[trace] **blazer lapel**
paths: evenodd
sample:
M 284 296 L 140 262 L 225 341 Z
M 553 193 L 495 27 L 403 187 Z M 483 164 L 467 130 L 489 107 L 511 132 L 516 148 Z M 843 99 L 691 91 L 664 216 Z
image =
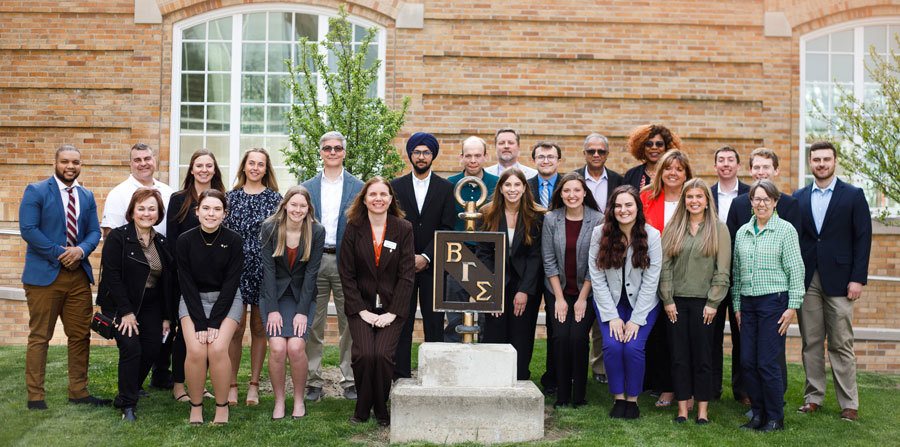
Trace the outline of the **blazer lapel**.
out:
M 376 268 L 379 272 L 383 271 L 394 255 L 395 250 L 384 246 L 384 242 L 391 241 L 397 243 L 399 236 L 399 230 L 397 221 L 393 219 L 389 218 L 386 224 L 387 226 L 385 233 L 382 249 L 378 266 Z M 374 253 L 374 243 L 373 245 L 373 255 Z
M 420 215 L 425 215 L 427 210 L 433 201 L 432 199 L 436 193 L 437 186 L 435 180 L 436 175 L 433 171 L 430 178 L 429 184 L 423 204 L 422 209 Z
M 349 203 L 353 198 L 351 194 L 350 188 L 351 182 L 350 183 L 349 173 L 344 170 L 343 175 L 342 194 L 340 208 L 342 215 L 344 209 L 345 211 Z
M 367 217 L 365 220 L 366 225 L 359 227 L 360 237 L 362 241 L 359 248 L 360 248 L 362 257 L 373 276 L 376 276 L 376 268 L 374 258 L 374 247 L 371 229 L 371 224 Z
M 833 213 L 840 200 L 841 196 L 845 189 L 843 183 L 838 179 L 835 184 L 835 186 L 823 219 L 822 228 L 824 230 L 826 226 L 830 221 L 829 216 L 831 216 Z
M 321 183 L 323 179 L 323 172 L 319 172 L 313 179 L 308 189 L 313 203 L 317 220 L 321 222 Z
M 61 215 L 61 219 L 60 222 L 63 222 L 63 231 L 65 234 L 65 229 L 66 213 L 65 208 L 62 202 L 61 194 L 58 187 L 55 179 L 52 176 L 48 181 L 47 185 L 48 187 L 48 192 L 50 199 L 54 204 L 55 207 Z

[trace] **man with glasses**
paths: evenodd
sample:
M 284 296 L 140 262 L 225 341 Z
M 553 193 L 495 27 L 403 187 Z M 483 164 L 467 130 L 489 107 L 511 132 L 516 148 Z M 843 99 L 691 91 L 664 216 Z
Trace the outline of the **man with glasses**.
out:
M 584 177 L 587 186 L 594 198 L 601 212 L 605 212 L 606 203 L 610 192 L 624 183 L 623 176 L 605 167 L 609 152 L 609 145 L 607 137 L 598 133 L 591 133 L 585 139 L 583 145 L 583 152 L 586 165 L 575 171 Z M 594 380 L 600 383 L 607 383 L 607 378 L 603 361 L 602 348 L 602 334 L 599 325 L 599 319 L 595 319 L 591 332 L 591 339 L 592 343 L 590 363 Z
M 495 134 L 495 143 L 498 161 L 497 164 L 487 167 L 486 171 L 493 175 L 499 177 L 505 169 L 514 167 L 522 171 L 525 175 L 527 180 L 537 175 L 538 171 L 534 169 L 519 163 L 520 147 L 520 138 L 518 133 L 515 129 L 509 128 L 501 128 Z
M 425 342 L 443 342 L 444 315 L 440 312 L 433 312 L 433 287 L 434 233 L 439 230 L 452 230 L 456 222 L 455 201 L 453 194 L 453 185 L 447 180 L 432 173 L 432 165 L 439 152 L 438 140 L 431 134 L 419 132 L 412 135 L 407 142 L 406 149 L 412 165 L 412 172 L 391 181 L 397 201 L 405 213 L 405 218 L 412 224 L 415 249 L 415 282 L 410 303 L 410 318 L 406 319 L 399 339 L 395 356 L 394 378 L 411 378 L 411 352 L 417 297 L 421 311 Z
M 316 308 L 306 347 L 309 373 L 307 383 L 306 400 L 317 401 L 322 397 L 323 378 L 321 374 L 321 366 L 328 305 L 331 296 L 334 300 L 338 322 L 340 355 L 341 385 L 345 399 L 354 400 L 357 396 L 351 364 L 351 352 L 352 342 L 344 307 L 344 296 L 337 266 L 342 236 L 346 227 L 346 209 L 362 188 L 363 182 L 345 170 L 342 165 L 346 154 L 346 139 L 340 132 L 332 131 L 324 134 L 320 139 L 320 153 L 324 170 L 302 184 L 309 191 L 316 218 L 324 226 L 326 231 L 324 251 L 316 282 L 317 289 Z

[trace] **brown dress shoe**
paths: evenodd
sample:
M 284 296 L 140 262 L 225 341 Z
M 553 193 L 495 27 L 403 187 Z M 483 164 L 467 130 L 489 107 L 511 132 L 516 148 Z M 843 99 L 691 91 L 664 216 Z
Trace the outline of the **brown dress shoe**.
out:
M 858 420 L 858 411 L 855 409 L 848 409 L 850 408 L 842 410 L 841 414 L 841 418 L 842 420 L 854 422 Z
M 813 413 L 819 410 L 821 407 L 820 405 L 815 403 L 809 402 L 810 403 L 806 403 L 797 410 L 800 413 L 804 413 L 806 414 Z

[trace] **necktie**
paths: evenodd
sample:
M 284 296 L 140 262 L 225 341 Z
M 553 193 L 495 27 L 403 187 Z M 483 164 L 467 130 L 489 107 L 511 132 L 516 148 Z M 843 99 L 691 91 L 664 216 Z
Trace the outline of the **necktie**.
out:
M 77 227 L 76 214 L 74 190 L 75 186 L 71 187 L 65 188 L 68 193 L 68 204 L 66 210 L 66 232 L 67 246 L 77 246 Z
M 545 180 L 544 179 L 540 194 L 540 198 L 541 202 L 544 207 L 549 207 L 549 198 L 550 194 L 549 189 L 549 181 Z

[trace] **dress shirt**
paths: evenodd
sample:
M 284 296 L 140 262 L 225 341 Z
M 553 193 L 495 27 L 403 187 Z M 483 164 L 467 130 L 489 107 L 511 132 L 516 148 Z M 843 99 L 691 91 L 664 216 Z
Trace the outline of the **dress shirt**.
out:
M 732 299 L 735 312 L 740 312 L 741 296 L 761 296 L 774 293 L 789 292 L 788 308 L 799 309 L 802 303 L 804 294 L 805 267 L 801 255 L 797 233 L 791 224 L 774 214 L 762 230 L 756 232 L 757 219 L 755 215 L 737 231 L 733 261 Z
M 101 224 L 101 228 L 116 228 L 127 224 L 126 214 L 128 206 L 135 191 L 144 185 L 134 178 L 131 174 L 127 179 L 112 189 L 105 199 Z M 170 186 L 155 179 L 152 188 L 158 190 L 163 200 L 163 204 L 168 211 L 170 198 L 174 191 Z M 166 234 L 166 219 L 154 227 L 156 231 L 165 236 Z
M 717 211 L 719 220 L 723 222 L 727 220 L 728 213 L 730 209 L 732 201 L 738 196 L 739 181 L 735 180 L 735 185 L 733 190 L 729 191 L 724 188 L 721 182 L 718 183 L 718 207 Z
M 430 170 L 425 179 L 419 179 L 416 175 L 412 175 L 413 186 L 418 209 L 419 212 L 421 213 L 430 183 L 432 173 Z
M 62 208 L 64 221 L 67 214 L 67 209 L 69 201 L 69 192 L 66 190 L 67 186 L 54 175 L 54 179 L 58 185 L 61 196 L 63 210 Z M 75 201 L 76 224 L 77 226 L 77 221 L 80 216 L 80 200 L 78 190 L 79 184 L 76 179 L 72 184 L 73 190 L 73 194 Z
M 340 175 L 334 180 L 328 179 L 323 172 L 321 182 L 321 194 L 320 201 L 322 208 L 321 212 L 322 224 L 325 228 L 326 234 L 324 243 L 326 247 L 335 247 L 336 243 L 338 223 L 341 211 L 340 208 L 343 190 L 344 172 L 342 168 Z
M 595 179 L 590 175 L 589 170 L 585 167 L 585 181 L 587 186 L 591 191 L 594 198 L 601 212 L 605 212 L 605 207 L 608 195 L 608 176 L 606 168 L 604 166 L 602 174 L 599 179 Z
M 821 232 L 822 225 L 837 181 L 837 176 L 834 176 L 830 184 L 824 188 L 819 188 L 815 182 L 812 185 L 810 200 L 811 210 L 817 233 Z
M 529 179 L 538 175 L 538 171 L 535 169 L 521 164 L 517 162 L 513 167 L 514 167 L 522 171 L 527 179 Z M 499 177 L 506 168 L 505 168 L 498 163 L 494 165 L 484 168 L 486 172 Z

